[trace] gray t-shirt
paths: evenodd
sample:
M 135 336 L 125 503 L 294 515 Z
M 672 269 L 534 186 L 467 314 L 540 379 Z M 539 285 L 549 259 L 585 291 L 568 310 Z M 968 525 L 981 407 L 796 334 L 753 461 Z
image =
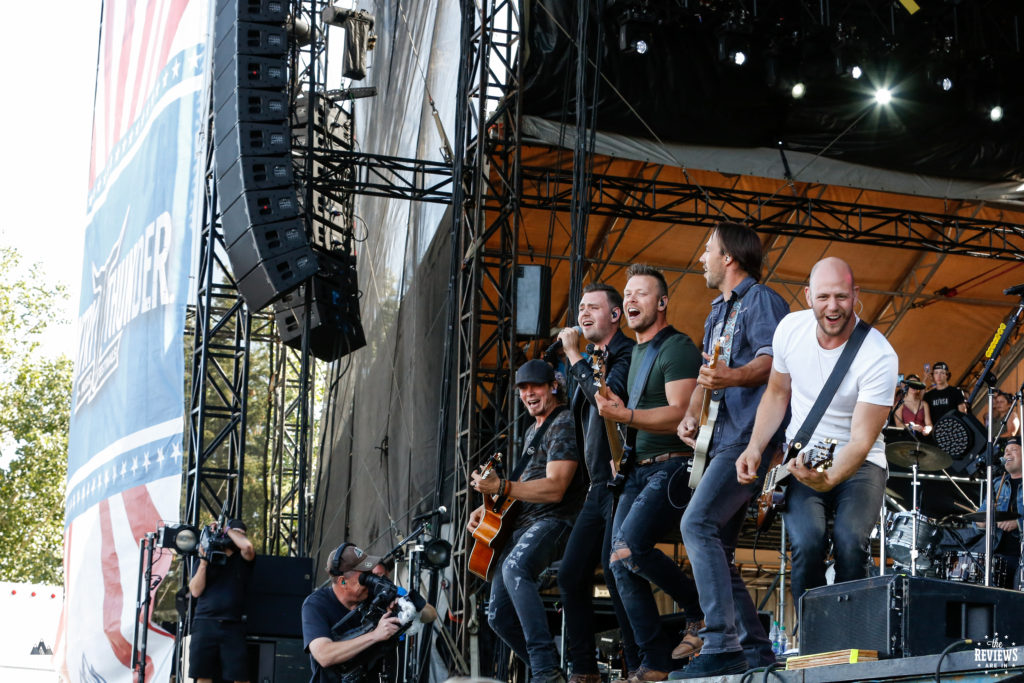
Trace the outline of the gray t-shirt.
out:
M 546 465 L 549 461 L 568 460 L 580 463 L 580 458 L 577 447 L 574 424 L 570 410 L 563 410 L 552 419 L 549 415 L 548 420 L 553 420 L 541 438 L 539 444 L 533 444 L 533 453 L 523 453 L 530 459 L 519 480 L 523 482 L 546 477 Z M 541 519 L 548 518 L 571 520 L 576 517 L 586 493 L 584 482 L 584 467 L 580 464 L 577 468 L 572 480 L 561 501 L 556 503 L 534 503 L 518 502 L 519 510 L 516 520 L 516 528 L 523 528 Z M 524 444 L 529 447 L 537 430 L 537 426 L 534 422 L 525 433 Z

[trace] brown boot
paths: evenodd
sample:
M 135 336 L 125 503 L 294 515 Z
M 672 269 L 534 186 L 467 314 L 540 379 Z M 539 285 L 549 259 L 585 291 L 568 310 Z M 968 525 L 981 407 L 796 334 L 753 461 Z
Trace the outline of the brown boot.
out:
M 705 624 L 704 620 L 687 621 L 683 639 L 676 647 L 671 654 L 672 659 L 682 659 L 696 656 L 700 651 L 703 645 L 703 639 L 698 635 L 700 630 L 704 628 Z
M 601 683 L 601 675 L 597 673 L 591 674 L 584 674 L 574 673 L 569 677 L 568 683 Z
M 650 669 L 641 665 L 636 671 L 632 672 L 627 680 L 627 683 L 634 683 L 657 682 L 668 680 L 668 672 Z

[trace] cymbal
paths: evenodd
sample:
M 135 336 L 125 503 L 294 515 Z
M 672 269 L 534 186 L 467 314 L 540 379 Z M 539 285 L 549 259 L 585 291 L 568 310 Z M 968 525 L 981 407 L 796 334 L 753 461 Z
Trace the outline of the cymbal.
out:
M 930 471 L 939 470 L 949 466 L 952 462 L 952 458 L 938 447 L 929 444 L 911 441 L 901 441 L 887 444 L 885 448 L 886 459 L 891 463 L 905 467 L 911 467 L 916 463 L 919 470 L 924 471 Z
M 995 522 L 1008 521 L 1017 519 L 1017 514 L 1007 511 L 993 511 L 993 521 Z M 965 521 L 976 522 L 980 522 L 984 523 L 986 513 L 984 510 L 962 515 L 959 517 Z

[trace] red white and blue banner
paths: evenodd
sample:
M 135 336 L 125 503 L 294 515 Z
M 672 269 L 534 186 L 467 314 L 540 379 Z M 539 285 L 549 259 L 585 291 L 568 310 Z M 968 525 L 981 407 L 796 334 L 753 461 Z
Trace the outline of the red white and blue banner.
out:
M 131 657 L 139 570 L 139 540 L 166 520 L 179 520 L 184 426 L 184 318 L 190 291 L 193 215 L 200 200 L 202 158 L 200 138 L 209 0 L 104 0 L 99 45 L 89 193 L 70 434 L 66 498 L 65 603 L 56 655 L 59 670 L 69 681 L 132 681 Z M 172 635 L 148 622 L 147 681 L 168 681 L 172 658 Z M 172 558 L 167 550 L 154 562 L 153 577 L 165 575 Z

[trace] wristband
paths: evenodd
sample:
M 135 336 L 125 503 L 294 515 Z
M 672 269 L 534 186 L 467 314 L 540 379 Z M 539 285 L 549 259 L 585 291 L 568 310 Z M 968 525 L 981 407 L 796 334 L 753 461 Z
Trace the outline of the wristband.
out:
M 630 409 L 630 417 L 628 422 L 627 423 L 627 427 L 631 425 L 633 421 L 634 417 L 634 409 Z

